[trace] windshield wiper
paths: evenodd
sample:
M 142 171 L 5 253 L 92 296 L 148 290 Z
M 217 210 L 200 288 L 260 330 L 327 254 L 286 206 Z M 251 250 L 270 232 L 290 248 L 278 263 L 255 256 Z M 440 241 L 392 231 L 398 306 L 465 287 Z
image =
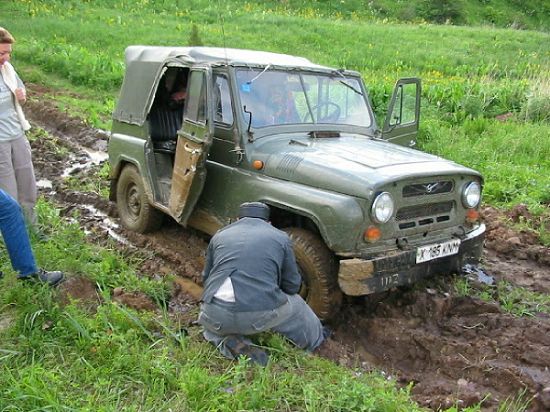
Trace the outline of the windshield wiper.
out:
M 338 80 L 339 82 L 340 83 L 351 89 L 351 90 L 360 95 L 363 96 L 363 93 L 359 90 L 356 89 L 356 88 L 349 84 L 347 82 L 348 79 L 346 78 L 340 70 L 334 70 L 333 69 L 332 74 L 338 75 L 344 79 L 347 81 L 341 80 Z

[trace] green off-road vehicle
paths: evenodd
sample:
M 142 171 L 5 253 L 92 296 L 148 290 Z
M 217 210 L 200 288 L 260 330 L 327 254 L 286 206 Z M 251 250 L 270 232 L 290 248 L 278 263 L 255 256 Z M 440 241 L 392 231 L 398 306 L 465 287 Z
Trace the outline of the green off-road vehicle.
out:
M 169 215 L 180 224 L 211 234 L 236 218 L 239 203 L 259 200 L 271 206 L 272 224 L 290 234 L 303 278 L 302 295 L 321 318 L 329 318 L 338 308 L 342 294 L 360 296 L 412 283 L 422 276 L 459 271 L 466 264 L 476 264 L 481 256 L 485 227 L 478 219 L 483 179 L 478 172 L 441 158 L 412 149 L 419 125 L 420 81 L 412 78 L 398 80 L 383 129 L 377 126 L 363 81 L 357 72 L 320 66 L 304 58 L 265 52 L 218 48 L 130 46 L 126 51 L 126 73 L 115 112 L 109 147 L 112 200 L 116 200 L 121 221 L 128 228 L 142 233 L 158 228 L 164 215 Z

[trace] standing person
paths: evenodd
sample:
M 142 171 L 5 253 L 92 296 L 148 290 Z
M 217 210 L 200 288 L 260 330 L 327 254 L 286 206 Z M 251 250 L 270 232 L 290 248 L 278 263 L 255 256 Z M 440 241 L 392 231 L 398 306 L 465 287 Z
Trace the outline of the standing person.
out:
M 0 188 L 0 231 L 6 245 L 13 269 L 19 272 L 18 279 L 26 281 L 30 281 L 39 282 L 54 286 L 61 282 L 64 277 L 63 273 L 58 271 L 48 272 L 38 268 L 36 265 L 21 209 L 18 203 L 4 191 Z
M 35 223 L 34 207 L 36 202 L 37 192 L 34 172 L 31 155 L 31 147 L 24 133 L 31 128 L 25 117 L 21 106 L 26 100 L 26 89 L 10 62 L 12 47 L 15 41 L 12 35 L 5 29 L 0 26 L 0 188 L 4 190 L 17 200 L 22 207 L 29 223 Z
M 324 340 L 323 328 L 320 321 L 311 309 L 298 294 L 301 282 L 290 239 L 287 234 L 271 226 L 269 222 L 269 207 L 262 202 L 248 202 L 239 206 L 239 220 L 218 231 L 212 238 L 207 249 L 206 260 L 203 276 L 204 289 L 199 317 L 199 322 L 204 328 L 203 334 L 205 339 L 217 346 L 222 354 L 231 359 L 243 355 L 255 362 L 263 365 L 267 364 L 267 354 L 253 345 L 243 335 L 252 335 L 267 331 L 279 332 L 300 348 L 313 352 Z

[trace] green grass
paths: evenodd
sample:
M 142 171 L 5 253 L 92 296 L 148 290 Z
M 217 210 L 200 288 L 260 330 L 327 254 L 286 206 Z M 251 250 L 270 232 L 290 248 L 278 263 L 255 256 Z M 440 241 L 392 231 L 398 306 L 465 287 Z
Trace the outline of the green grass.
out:
M 44 71 L 37 66 L 30 65 L 22 65 L 19 71 L 27 84 L 34 83 L 38 85 L 47 85 L 50 89 L 39 96 L 29 95 L 28 98 L 33 101 L 47 101 L 61 112 L 66 113 L 70 116 L 78 118 L 93 127 L 105 130 L 109 130 L 111 126 L 111 115 L 115 105 L 116 93 L 105 93 L 105 91 L 83 86 L 76 85 L 64 78 L 56 74 Z
M 465 278 L 460 277 L 454 280 L 454 288 L 458 295 L 463 296 L 473 296 L 481 299 L 487 302 L 496 302 L 504 311 L 517 316 L 533 316 L 537 313 L 543 313 L 550 314 L 550 296 L 546 294 L 534 292 L 524 288 L 512 285 L 508 282 L 504 281 L 499 282 L 495 285 L 478 285 Z
M 425 22 L 470 25 L 493 25 L 499 27 L 511 27 L 527 29 L 548 30 L 549 26 L 547 17 L 550 12 L 550 5 L 547 1 L 525 0 L 520 1 L 516 0 L 410 0 L 406 1 L 384 0 L 372 0 L 367 2 L 360 0 L 297 0 L 275 1 L 263 1 L 263 6 L 291 15 L 300 14 L 304 16 L 315 16 L 332 19 L 371 21 L 385 20 L 417 23 Z
M 33 243 L 37 259 L 41 266 L 65 270 L 73 275 L 84 275 L 97 282 L 103 302 L 94 311 L 75 301 L 63 307 L 55 292 L 46 286 L 22 284 L 16 281 L 5 253 L 0 253 L 0 267 L 5 273 L 0 289 L 0 410 L 19 411 L 44 410 L 105 411 L 237 411 L 415 411 L 422 410 L 409 399 L 409 388 L 397 389 L 394 383 L 378 373 L 341 368 L 330 362 L 295 349 L 280 337 L 267 334 L 259 342 L 270 350 L 272 361 L 265 369 L 248 365 L 244 360 L 233 362 L 223 359 L 216 349 L 202 339 L 198 327 L 190 327 L 188 335 L 181 335 L 181 325 L 162 309 L 167 296 L 167 281 L 137 277 L 132 261 L 113 250 L 88 244 L 78 224 L 66 224 L 51 204 L 40 201 L 38 208 L 40 222 L 48 229 L 48 241 Z M 160 304 L 158 313 L 138 312 L 111 301 L 111 292 L 114 287 L 143 291 Z
M 550 203 L 550 182 L 548 178 L 550 170 L 550 147 L 549 128 L 538 124 L 511 122 L 503 123 L 493 119 L 477 118 L 464 120 L 460 125 L 443 124 L 436 120 L 427 120 L 424 125 L 421 141 L 424 149 L 431 152 L 467 165 L 481 172 L 485 178 L 484 201 L 494 205 L 511 205 L 519 203 L 529 204 L 535 212 L 543 213 Z
M 229 1 L 210 2 L 206 0 L 150 2 L 94 1 L 92 6 L 88 2 L 58 1 L 46 1 L 8 2 L 13 18 L 9 26 L 18 39 L 16 57 L 59 74 L 77 84 L 100 88 L 111 91 L 120 84 L 123 71 L 123 50 L 125 45 L 134 44 L 183 45 L 188 41 L 193 23 L 197 25 L 203 42 L 207 45 L 254 48 L 303 55 L 321 63 L 352 68 L 368 74 L 374 71 L 374 77 L 381 86 L 397 75 L 427 74 L 432 71 L 464 79 L 473 75 L 521 78 L 531 71 L 538 72 L 548 61 L 548 33 L 484 28 L 437 26 L 426 24 L 413 25 L 372 23 L 365 24 L 360 21 L 338 20 L 327 20 L 316 14 L 292 16 L 258 3 Z M 389 77 L 384 80 L 377 71 Z
M 110 168 L 110 164 L 108 162 L 104 162 L 97 165 L 91 165 L 85 174 L 85 178 L 79 175 L 77 176 L 69 176 L 66 180 L 67 187 L 72 190 L 97 194 L 105 198 L 109 198 L 109 180 L 108 180 Z

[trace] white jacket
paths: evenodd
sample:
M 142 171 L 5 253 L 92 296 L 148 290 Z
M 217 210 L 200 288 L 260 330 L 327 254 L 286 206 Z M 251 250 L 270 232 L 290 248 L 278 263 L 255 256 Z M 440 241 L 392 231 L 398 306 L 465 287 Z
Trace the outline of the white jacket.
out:
M 28 131 L 31 127 L 30 123 L 26 119 L 20 104 L 15 96 L 15 91 L 18 86 L 17 78 L 15 70 L 9 62 L 5 62 L 0 68 L 0 72 L 7 86 L 11 91 L 14 95 L 14 102 L 16 111 L 21 125 L 24 131 Z

